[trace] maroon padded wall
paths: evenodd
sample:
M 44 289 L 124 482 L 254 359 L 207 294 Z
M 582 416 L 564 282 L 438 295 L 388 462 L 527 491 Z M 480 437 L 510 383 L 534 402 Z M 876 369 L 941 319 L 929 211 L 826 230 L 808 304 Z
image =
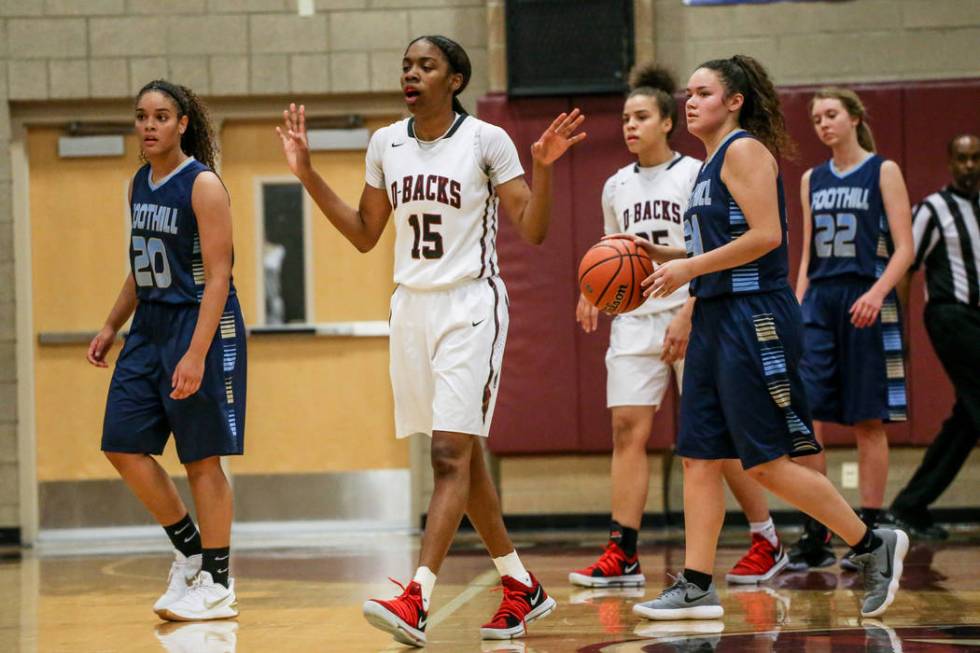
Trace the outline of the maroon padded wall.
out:
M 610 418 L 605 405 L 605 348 L 608 341 L 608 318 L 602 316 L 598 332 L 584 335 L 573 318 L 577 299 L 576 272 L 580 257 L 602 234 L 600 196 L 603 183 L 614 171 L 632 160 L 621 139 L 621 97 L 598 97 L 511 99 L 496 93 L 478 101 L 479 117 L 506 129 L 516 143 L 528 177 L 531 171 L 530 146 L 558 113 L 579 106 L 587 116 L 588 138 L 559 161 L 554 167 L 552 224 L 545 244 L 536 247 L 523 243 L 504 216 L 497 241 L 501 268 L 511 301 L 511 320 L 501 386 L 489 447 L 498 454 L 609 452 L 611 448 Z M 853 85 L 866 103 L 880 152 L 903 166 L 913 203 L 947 183 L 945 144 L 955 133 L 980 130 L 980 80 Z M 889 439 L 896 444 L 930 442 L 952 404 L 952 392 L 922 327 L 922 282 L 919 274 L 913 287 L 908 323 L 910 422 L 889 427 Z M 815 87 L 795 87 L 780 90 L 789 129 L 800 148 L 797 160 L 781 162 L 790 218 L 791 281 L 795 282 L 800 253 L 799 179 L 803 171 L 829 156 L 810 126 L 807 105 Z M 649 448 L 663 448 L 673 441 L 676 425 L 676 402 L 672 392 L 657 418 Z M 674 149 L 702 159 L 703 147 L 680 124 L 673 139 Z M 832 427 L 825 434 L 830 445 L 854 442 L 848 430 Z

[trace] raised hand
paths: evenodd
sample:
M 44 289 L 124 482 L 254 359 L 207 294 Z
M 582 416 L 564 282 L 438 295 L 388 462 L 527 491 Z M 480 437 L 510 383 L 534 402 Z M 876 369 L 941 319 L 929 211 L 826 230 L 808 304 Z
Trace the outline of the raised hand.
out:
M 548 166 L 558 159 L 572 146 L 586 138 L 586 132 L 574 133 L 583 123 L 586 117 L 576 108 L 569 114 L 561 113 L 531 147 L 532 156 L 535 162 Z
M 298 177 L 302 177 L 312 168 L 305 122 L 305 108 L 303 104 L 298 107 L 294 103 L 290 103 L 288 110 L 283 110 L 283 117 L 284 123 L 282 127 L 276 127 L 276 131 L 281 139 L 284 153 L 286 157 L 287 164 L 291 172 Z

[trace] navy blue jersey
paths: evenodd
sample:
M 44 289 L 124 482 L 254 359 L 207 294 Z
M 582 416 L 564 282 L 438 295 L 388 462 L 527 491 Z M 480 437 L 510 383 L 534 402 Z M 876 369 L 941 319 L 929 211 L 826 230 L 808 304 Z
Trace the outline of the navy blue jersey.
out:
M 882 275 L 893 248 L 880 189 L 880 170 L 884 159 L 875 153 L 844 175 L 835 170 L 832 160 L 813 168 L 810 174 L 809 193 L 812 230 L 808 275 L 811 280 L 843 276 L 856 276 L 876 279 Z
M 139 300 L 176 304 L 200 303 L 204 289 L 204 269 L 197 223 L 191 201 L 194 182 L 199 174 L 211 169 L 190 156 L 165 178 L 154 184 L 150 180 L 150 165 L 143 165 L 133 177 L 131 207 L 131 236 L 129 256 Z M 230 282 L 229 295 L 235 295 L 234 285 Z
M 689 257 L 719 248 L 744 234 L 749 227 L 742 211 L 721 179 L 721 172 L 728 147 L 737 139 L 753 137 L 742 129 L 729 134 L 712 157 L 703 165 L 697 179 L 688 208 L 684 215 L 685 243 Z M 696 277 L 690 285 L 692 295 L 703 298 L 725 295 L 764 292 L 788 287 L 787 224 L 783 186 L 780 176 L 777 180 L 778 201 L 782 234 L 781 245 L 758 259 L 741 266 Z

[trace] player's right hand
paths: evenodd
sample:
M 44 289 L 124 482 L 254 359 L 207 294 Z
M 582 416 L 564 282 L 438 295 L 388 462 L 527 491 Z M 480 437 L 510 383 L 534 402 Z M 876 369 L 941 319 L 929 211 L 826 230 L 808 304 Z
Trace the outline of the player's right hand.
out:
M 633 241 L 639 249 L 643 249 L 652 260 L 658 261 L 656 246 L 648 240 L 634 234 L 626 233 L 604 235 L 601 240 L 621 239 Z
M 299 178 L 305 175 L 311 168 L 311 162 L 305 120 L 305 106 L 301 105 L 297 108 L 296 103 L 290 103 L 289 108 L 283 111 L 283 117 L 284 123 L 282 127 L 276 127 L 277 133 L 281 139 L 284 153 L 286 157 L 287 165 L 292 173 Z
M 91 341 L 87 353 L 87 361 L 94 366 L 104 368 L 108 367 L 105 357 L 111 349 L 114 344 L 116 336 L 116 332 L 109 326 L 104 326 Z
M 584 295 L 580 294 L 576 310 L 576 320 L 581 326 L 584 332 L 591 333 L 595 331 L 597 327 L 599 309 L 586 299 Z

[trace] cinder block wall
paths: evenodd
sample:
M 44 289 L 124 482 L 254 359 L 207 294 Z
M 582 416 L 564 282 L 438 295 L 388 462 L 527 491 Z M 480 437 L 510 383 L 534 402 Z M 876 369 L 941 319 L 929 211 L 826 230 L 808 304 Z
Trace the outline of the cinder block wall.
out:
M 848 2 L 780 3 L 769 5 L 747 5 L 716 7 L 686 7 L 678 0 L 655 0 L 654 23 L 657 59 L 672 68 L 682 79 L 706 60 L 741 53 L 760 58 L 779 84 L 975 77 L 980 73 L 975 54 L 980 37 L 980 4 L 974 0 L 860 0 Z

